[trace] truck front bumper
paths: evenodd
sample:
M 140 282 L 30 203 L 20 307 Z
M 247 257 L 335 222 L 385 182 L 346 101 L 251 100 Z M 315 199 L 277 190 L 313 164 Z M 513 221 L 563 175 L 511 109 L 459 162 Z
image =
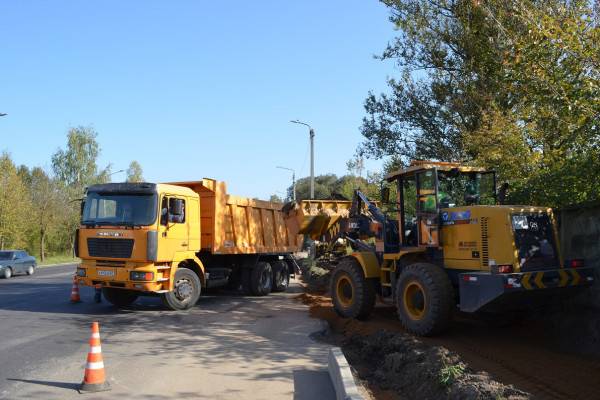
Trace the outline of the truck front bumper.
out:
M 474 312 L 491 305 L 506 300 L 521 300 L 533 297 L 570 292 L 592 284 L 595 280 L 594 273 L 594 268 L 574 268 L 503 274 L 496 274 L 477 272 L 459 274 L 460 307 L 461 311 Z
M 84 263 L 78 266 L 76 275 L 79 284 L 85 286 L 94 286 L 99 285 L 103 287 L 117 288 L 147 292 L 161 293 L 169 290 L 169 278 L 163 274 L 152 264 L 144 264 L 133 267 L 117 267 L 113 268 L 102 266 L 97 266 Z M 152 273 L 153 279 L 148 281 L 131 280 L 131 272 L 147 272 Z

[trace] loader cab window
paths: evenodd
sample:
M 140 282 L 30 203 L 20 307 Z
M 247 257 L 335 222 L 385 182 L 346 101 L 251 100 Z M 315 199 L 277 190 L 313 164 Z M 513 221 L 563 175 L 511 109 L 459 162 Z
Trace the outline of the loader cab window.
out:
M 167 216 L 168 218 L 168 223 L 184 223 L 186 213 L 185 200 L 178 198 L 174 197 L 170 197 L 164 196 L 161 202 L 161 214 L 160 221 L 161 225 L 167 225 Z
M 447 208 L 474 205 L 492 205 L 496 203 L 495 182 L 495 176 L 494 172 L 459 172 L 457 169 L 446 171 L 438 171 L 438 197 L 440 208 Z

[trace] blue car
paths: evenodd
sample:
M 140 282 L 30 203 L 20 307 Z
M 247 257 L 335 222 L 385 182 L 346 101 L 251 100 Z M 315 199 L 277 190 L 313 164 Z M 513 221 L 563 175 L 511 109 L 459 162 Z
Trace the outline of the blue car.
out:
M 29 255 L 26 251 L 18 250 L 2 250 L 0 253 L 0 277 L 8 279 L 14 275 L 19 273 L 31 275 L 35 272 L 37 265 L 35 257 Z

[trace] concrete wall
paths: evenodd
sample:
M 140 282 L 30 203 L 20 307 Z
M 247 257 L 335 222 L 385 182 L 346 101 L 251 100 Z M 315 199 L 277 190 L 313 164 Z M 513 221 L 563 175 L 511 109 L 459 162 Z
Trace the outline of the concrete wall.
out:
M 556 212 L 559 224 L 559 231 L 561 242 L 561 251 L 565 259 L 574 258 L 584 258 L 586 266 L 593 266 L 600 270 L 600 202 L 594 202 L 561 209 Z M 595 284 L 590 290 L 578 299 L 578 302 L 584 302 L 595 307 L 600 308 L 600 278 L 597 272 Z

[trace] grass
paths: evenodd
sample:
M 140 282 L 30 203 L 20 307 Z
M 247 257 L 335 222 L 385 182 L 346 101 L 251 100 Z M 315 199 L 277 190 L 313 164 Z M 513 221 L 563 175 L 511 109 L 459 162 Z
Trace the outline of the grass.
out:
M 440 374 L 439 378 L 440 382 L 443 386 L 448 386 L 452 384 L 456 379 L 463 375 L 465 371 L 465 367 L 459 363 L 455 365 L 446 365 L 440 370 Z
M 46 256 L 46 258 L 44 262 L 39 261 L 39 257 L 40 256 L 36 257 L 38 260 L 38 265 L 42 266 L 53 265 L 51 264 L 73 263 L 78 263 L 81 259 L 73 257 L 71 254 L 57 254 L 59 255 L 54 255 Z

